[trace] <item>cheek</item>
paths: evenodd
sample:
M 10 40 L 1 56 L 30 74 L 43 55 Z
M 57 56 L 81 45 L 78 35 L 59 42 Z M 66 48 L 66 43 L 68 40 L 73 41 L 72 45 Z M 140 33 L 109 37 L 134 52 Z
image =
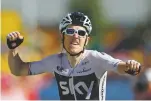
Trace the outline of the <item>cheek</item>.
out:
M 81 39 L 83 40 L 80 40 L 80 46 L 83 47 L 85 43 L 85 39 Z
M 64 44 L 66 48 L 69 46 L 71 39 L 72 38 L 66 37 L 64 39 Z
M 70 40 L 69 36 L 64 35 L 64 42 L 67 43 L 68 43 L 69 39 Z

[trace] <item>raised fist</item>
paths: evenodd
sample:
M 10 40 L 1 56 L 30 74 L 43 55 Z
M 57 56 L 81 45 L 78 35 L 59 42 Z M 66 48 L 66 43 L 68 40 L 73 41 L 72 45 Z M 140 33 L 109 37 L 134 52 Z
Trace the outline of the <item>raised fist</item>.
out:
M 22 37 L 18 31 L 14 31 L 16 32 L 12 32 L 7 35 L 7 45 L 9 49 L 15 49 L 17 47 L 23 42 L 24 38 L 23 35 Z
M 126 63 L 126 68 L 125 72 L 132 75 L 136 75 L 140 73 L 141 69 L 142 68 L 140 63 L 134 60 L 128 60 Z

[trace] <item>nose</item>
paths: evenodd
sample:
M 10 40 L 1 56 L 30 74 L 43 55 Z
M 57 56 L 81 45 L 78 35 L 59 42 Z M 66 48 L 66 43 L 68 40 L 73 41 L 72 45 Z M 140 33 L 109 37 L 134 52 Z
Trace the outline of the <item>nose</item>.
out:
M 76 38 L 78 38 L 80 36 L 76 33 L 74 33 L 73 37 Z

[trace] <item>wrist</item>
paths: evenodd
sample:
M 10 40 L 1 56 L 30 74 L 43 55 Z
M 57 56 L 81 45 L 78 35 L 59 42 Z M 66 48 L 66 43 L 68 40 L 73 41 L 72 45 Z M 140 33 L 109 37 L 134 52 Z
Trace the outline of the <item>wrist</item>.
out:
M 9 52 L 13 54 L 13 56 L 17 55 L 18 53 L 18 49 L 16 48 L 14 49 L 10 49 L 10 51 Z

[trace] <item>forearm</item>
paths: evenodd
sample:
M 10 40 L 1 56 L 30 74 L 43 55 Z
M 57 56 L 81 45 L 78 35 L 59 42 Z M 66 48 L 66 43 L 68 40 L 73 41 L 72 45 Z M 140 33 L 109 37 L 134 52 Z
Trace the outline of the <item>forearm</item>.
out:
M 18 53 L 17 49 L 13 50 L 11 50 L 9 51 L 8 60 L 9 67 L 12 73 L 13 74 L 18 76 L 21 75 L 27 75 L 28 73 L 28 68 L 26 67 L 27 65 L 27 63 L 24 63 L 21 59 Z
M 126 71 L 126 62 L 121 62 L 118 64 L 117 71 L 118 69 L 118 73 L 122 74 L 126 74 L 125 69 Z

